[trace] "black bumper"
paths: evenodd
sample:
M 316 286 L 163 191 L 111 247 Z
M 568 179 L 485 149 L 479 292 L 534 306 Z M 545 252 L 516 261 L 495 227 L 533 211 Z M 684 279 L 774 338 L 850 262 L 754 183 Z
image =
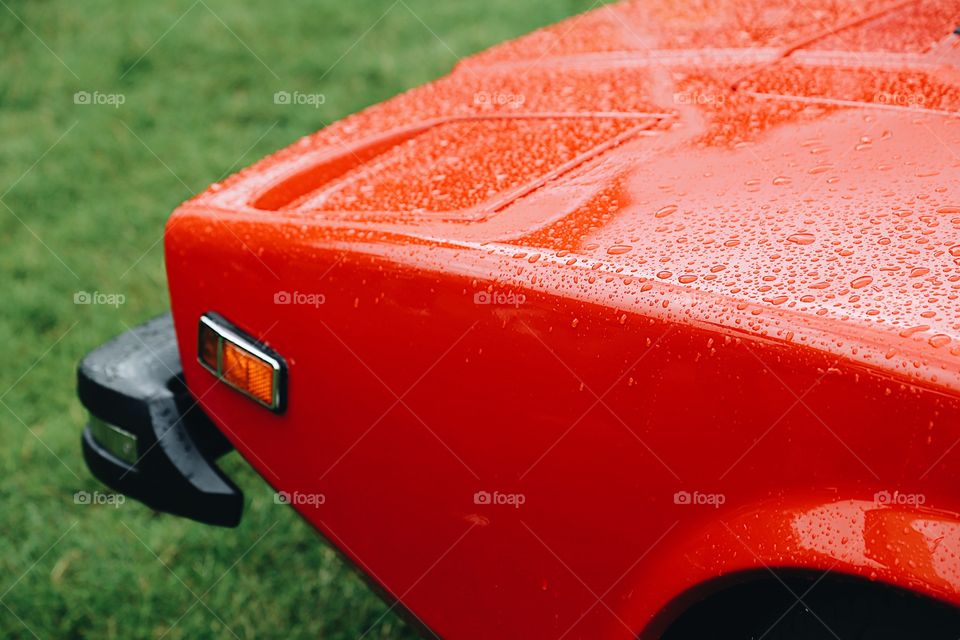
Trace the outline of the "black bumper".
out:
M 114 490 L 138 500 L 154 509 L 221 526 L 236 526 L 240 520 L 243 504 L 243 493 L 214 465 L 214 460 L 231 449 L 230 444 L 202 411 L 185 387 L 171 317 L 168 313 L 126 332 L 88 354 L 81 363 L 78 372 L 78 396 L 90 413 L 92 422 L 84 429 L 82 440 L 84 458 L 92 474 Z

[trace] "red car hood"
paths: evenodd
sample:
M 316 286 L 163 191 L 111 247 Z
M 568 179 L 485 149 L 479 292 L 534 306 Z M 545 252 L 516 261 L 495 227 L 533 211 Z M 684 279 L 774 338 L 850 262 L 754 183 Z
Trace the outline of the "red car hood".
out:
M 458 272 L 518 289 L 532 289 L 605 305 L 615 312 L 721 327 L 732 340 L 739 334 L 804 345 L 929 385 L 960 392 L 960 88 L 959 5 L 946 0 L 822 2 L 631 2 L 603 8 L 466 59 L 451 75 L 357 114 L 302 140 L 181 206 L 171 223 L 229 221 L 251 242 L 286 243 L 308 251 L 351 250 L 432 271 Z

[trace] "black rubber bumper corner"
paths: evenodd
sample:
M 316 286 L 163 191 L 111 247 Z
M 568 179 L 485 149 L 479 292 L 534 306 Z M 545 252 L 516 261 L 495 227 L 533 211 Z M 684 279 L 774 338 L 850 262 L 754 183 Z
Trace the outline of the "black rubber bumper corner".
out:
M 86 464 L 94 476 L 114 490 L 135 499 L 156 510 L 186 517 L 203 523 L 232 527 L 239 523 L 243 507 L 243 495 L 240 489 L 219 470 L 214 461 L 232 447 L 199 407 L 183 383 L 181 366 L 171 317 L 168 313 L 134 328 L 89 353 L 78 368 L 78 396 L 91 415 L 91 423 L 83 430 L 82 447 Z

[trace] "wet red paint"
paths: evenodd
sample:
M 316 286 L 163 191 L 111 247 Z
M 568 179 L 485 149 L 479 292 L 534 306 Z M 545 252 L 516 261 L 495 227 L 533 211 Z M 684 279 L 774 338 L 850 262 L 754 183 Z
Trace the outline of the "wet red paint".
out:
M 167 257 L 173 308 L 188 384 L 245 457 L 279 490 L 325 494 L 323 506 L 300 506 L 304 516 L 372 578 L 444 638 L 626 638 L 677 607 L 710 578 L 764 566 L 827 569 L 895 583 L 960 605 L 960 504 L 956 490 L 960 456 L 960 158 L 957 8 L 950 2 L 824 2 L 800 10 L 772 2 L 634 3 L 605 8 L 472 57 L 447 77 L 346 119 L 260 162 L 181 207 L 168 224 Z M 261 410 L 210 379 L 194 360 L 197 317 L 215 309 L 283 354 L 290 363 L 290 410 L 282 417 Z M 278 291 L 325 294 L 321 306 L 274 305 Z M 477 491 L 524 494 L 522 507 L 473 503 Z M 675 504 L 675 493 L 723 494 L 718 506 Z M 923 504 L 882 502 L 888 495 L 923 497 Z

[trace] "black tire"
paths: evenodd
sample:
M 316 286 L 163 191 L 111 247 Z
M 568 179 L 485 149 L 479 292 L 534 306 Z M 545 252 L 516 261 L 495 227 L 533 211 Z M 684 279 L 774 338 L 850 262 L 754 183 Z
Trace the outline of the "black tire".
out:
M 777 580 L 770 576 L 722 590 L 706 600 L 693 605 L 669 628 L 662 640 L 838 640 L 957 640 L 960 636 L 960 610 L 936 601 L 920 597 L 911 593 L 876 583 L 830 576 L 816 583 L 817 576 L 794 576 Z

